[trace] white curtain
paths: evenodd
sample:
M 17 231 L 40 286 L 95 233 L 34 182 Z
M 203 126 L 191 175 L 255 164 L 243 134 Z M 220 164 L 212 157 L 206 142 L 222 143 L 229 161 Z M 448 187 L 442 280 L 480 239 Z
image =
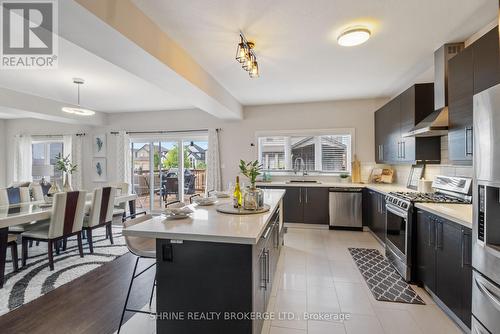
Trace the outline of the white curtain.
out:
M 32 139 L 30 135 L 15 135 L 14 154 L 13 182 L 32 181 Z
M 70 181 L 72 186 L 74 190 L 79 190 L 83 188 L 83 170 L 82 172 L 83 166 L 82 162 L 83 138 L 81 135 L 64 135 L 63 138 L 63 154 L 65 157 L 69 155 L 72 163 L 77 165 L 77 169 L 70 177 Z
M 216 190 L 222 190 L 221 170 L 220 165 L 220 158 L 219 135 L 219 131 L 216 129 L 209 129 L 208 134 L 208 141 L 207 164 L 207 191 Z
M 117 157 L 116 161 L 117 167 L 117 180 L 121 182 L 125 182 L 130 184 L 131 180 L 131 157 L 130 140 L 130 136 L 124 131 L 119 131 L 116 137 L 116 147 Z

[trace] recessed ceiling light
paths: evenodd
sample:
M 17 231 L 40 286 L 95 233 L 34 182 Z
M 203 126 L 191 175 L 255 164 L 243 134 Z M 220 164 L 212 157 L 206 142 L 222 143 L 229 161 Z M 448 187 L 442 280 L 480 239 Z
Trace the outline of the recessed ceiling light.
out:
M 67 113 L 74 114 L 82 116 L 91 116 L 95 114 L 95 111 L 88 109 L 80 107 L 80 85 L 84 84 L 84 80 L 79 78 L 73 78 L 73 83 L 77 85 L 78 89 L 78 97 L 77 101 L 78 105 L 77 107 L 63 107 L 62 110 L 63 111 Z
M 340 34 L 337 39 L 338 44 L 342 46 L 356 46 L 365 43 L 369 39 L 371 35 L 371 31 L 366 27 L 362 27 L 356 26 L 358 27 L 352 27 L 347 29 Z

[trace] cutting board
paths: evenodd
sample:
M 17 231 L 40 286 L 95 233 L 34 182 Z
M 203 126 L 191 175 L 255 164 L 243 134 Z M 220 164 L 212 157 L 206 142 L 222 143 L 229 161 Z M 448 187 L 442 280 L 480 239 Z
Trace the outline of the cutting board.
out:
M 352 183 L 360 183 L 361 181 L 361 168 L 360 161 L 358 160 L 356 155 L 354 155 L 354 159 L 352 163 L 352 174 L 351 179 Z

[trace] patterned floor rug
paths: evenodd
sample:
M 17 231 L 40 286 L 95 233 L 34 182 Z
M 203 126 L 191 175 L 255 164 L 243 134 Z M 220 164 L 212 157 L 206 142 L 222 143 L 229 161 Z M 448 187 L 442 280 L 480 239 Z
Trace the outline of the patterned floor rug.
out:
M 413 304 L 419 304 L 426 305 L 422 299 L 413 289 L 410 285 L 406 283 L 385 257 L 377 249 L 353 248 L 348 248 L 357 266 L 369 287 L 376 300 L 382 301 L 408 303 Z
M 25 267 L 13 272 L 9 248 L 7 252 L 7 258 L 4 287 L 0 291 L 0 315 L 5 314 L 75 279 L 128 252 L 124 239 L 121 233 L 122 227 L 113 225 L 114 245 L 110 245 L 110 240 L 105 238 L 105 228 L 100 228 L 93 230 L 94 254 L 89 253 L 87 240 L 83 239 L 84 257 L 80 258 L 77 245 L 76 236 L 68 239 L 66 251 L 61 251 L 60 255 L 54 254 L 54 271 L 50 271 L 48 266 L 47 249 L 47 243 L 41 242 L 37 247 L 35 243 L 29 250 L 27 263 Z M 21 249 L 19 245 L 17 254 L 21 255 Z M 21 266 L 21 260 L 18 265 Z

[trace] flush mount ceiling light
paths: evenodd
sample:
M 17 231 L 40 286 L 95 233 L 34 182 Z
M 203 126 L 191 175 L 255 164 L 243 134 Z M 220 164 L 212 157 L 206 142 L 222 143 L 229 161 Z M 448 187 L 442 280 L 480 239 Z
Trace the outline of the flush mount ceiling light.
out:
M 95 114 L 95 111 L 89 109 L 83 108 L 80 105 L 80 85 L 84 84 L 84 80 L 80 78 L 73 78 L 73 83 L 77 85 L 78 98 L 77 99 L 77 107 L 63 107 L 62 110 L 63 111 L 67 113 L 74 114 L 82 116 L 90 116 Z
M 243 69 L 249 72 L 249 76 L 252 78 L 256 78 L 259 77 L 259 69 L 256 56 L 254 50 L 254 43 L 248 41 L 245 37 L 241 31 L 240 33 L 240 42 L 237 47 L 236 60 L 241 64 Z
M 364 43 L 371 37 L 371 32 L 368 28 L 364 27 L 357 26 L 355 27 L 351 27 L 345 30 L 338 36 L 337 41 L 339 45 L 344 46 L 356 46 Z

